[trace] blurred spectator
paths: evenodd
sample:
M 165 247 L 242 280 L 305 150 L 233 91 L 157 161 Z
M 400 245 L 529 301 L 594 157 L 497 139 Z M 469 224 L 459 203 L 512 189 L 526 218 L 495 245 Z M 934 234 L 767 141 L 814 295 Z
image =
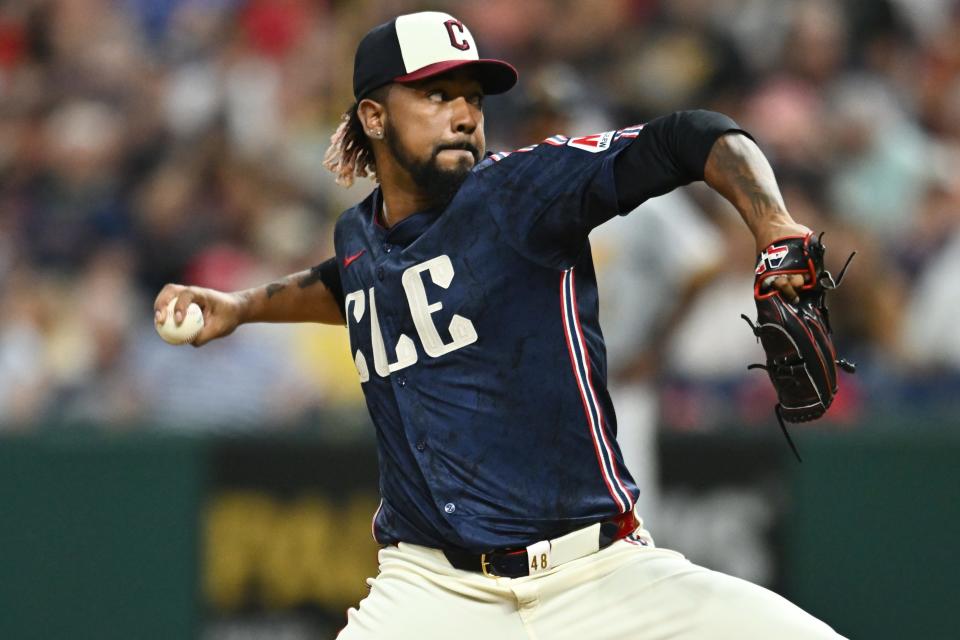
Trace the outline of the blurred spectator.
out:
M 919 221 L 920 227 L 914 237 L 918 240 L 918 247 L 926 253 L 906 307 L 907 316 L 903 325 L 903 337 L 906 356 L 912 365 L 929 368 L 960 370 L 960 334 L 957 330 L 956 323 L 958 307 L 957 296 L 949 294 L 951 284 L 960 272 L 960 181 L 955 178 L 952 185 L 930 193 Z

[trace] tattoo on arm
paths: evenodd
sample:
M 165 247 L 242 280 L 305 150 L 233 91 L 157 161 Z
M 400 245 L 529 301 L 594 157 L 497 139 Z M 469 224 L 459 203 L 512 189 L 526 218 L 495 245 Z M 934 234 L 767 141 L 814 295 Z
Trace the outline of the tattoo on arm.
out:
M 300 289 L 305 289 L 321 281 L 321 270 L 319 266 L 312 268 L 305 274 L 295 281 Z M 287 288 L 290 278 L 286 278 L 287 282 L 275 282 L 266 286 L 266 295 L 268 299 L 278 294 Z
M 810 232 L 808 228 L 795 222 L 788 213 L 770 164 L 758 146 L 748 137 L 735 133 L 721 136 L 714 144 L 708 156 L 704 177 L 709 185 L 735 206 L 757 241 L 757 247 L 761 249 L 777 238 Z
M 304 289 L 313 285 L 321 281 L 321 271 L 318 265 L 310 269 L 308 273 L 300 278 L 298 282 L 298 286 L 300 289 Z
M 716 167 L 740 200 L 745 199 L 755 221 L 759 221 L 768 216 L 784 211 L 785 207 L 774 177 L 767 161 L 752 142 L 746 145 L 747 140 L 741 136 L 741 140 L 733 141 L 734 135 L 721 137 L 714 148 Z

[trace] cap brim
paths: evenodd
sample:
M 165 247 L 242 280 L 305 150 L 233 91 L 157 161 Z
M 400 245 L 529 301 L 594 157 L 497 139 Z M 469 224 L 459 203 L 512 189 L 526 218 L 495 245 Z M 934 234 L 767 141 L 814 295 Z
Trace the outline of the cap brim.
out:
M 513 66 L 506 62 L 494 59 L 479 59 L 477 60 L 453 60 L 440 62 L 425 66 L 413 72 L 394 78 L 394 82 L 402 83 L 418 81 L 451 71 L 460 68 L 469 67 L 480 81 L 483 87 L 484 93 L 488 95 L 504 93 L 513 87 L 518 79 L 518 72 Z

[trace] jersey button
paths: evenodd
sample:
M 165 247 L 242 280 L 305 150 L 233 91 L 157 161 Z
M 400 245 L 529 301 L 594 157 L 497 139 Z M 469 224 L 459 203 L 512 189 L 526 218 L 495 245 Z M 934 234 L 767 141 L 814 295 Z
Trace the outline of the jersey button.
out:
M 444 509 L 445 513 L 449 514 L 453 514 L 455 512 L 456 508 L 455 504 L 451 502 L 444 504 Z
M 390 253 L 392 250 L 392 245 L 388 243 L 384 243 L 382 248 L 385 253 Z
M 378 279 L 381 281 L 384 279 L 384 271 L 383 267 L 378 267 L 376 274 Z
M 407 382 L 407 381 L 406 377 L 402 374 L 401 374 L 396 377 L 397 384 L 401 387 L 405 387 Z
M 426 446 L 425 441 L 421 440 L 416 443 L 416 449 L 421 452 L 425 450 Z

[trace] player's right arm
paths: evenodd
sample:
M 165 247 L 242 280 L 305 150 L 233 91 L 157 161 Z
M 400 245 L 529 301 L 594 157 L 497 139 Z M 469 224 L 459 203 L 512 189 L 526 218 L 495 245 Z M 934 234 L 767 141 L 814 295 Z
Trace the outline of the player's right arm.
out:
M 156 298 L 154 305 L 156 323 L 163 323 L 166 318 L 166 308 L 172 298 L 177 298 L 174 314 L 178 323 L 182 320 L 190 303 L 197 303 L 204 313 L 204 328 L 193 342 L 193 346 L 200 346 L 214 339 L 229 335 L 241 324 L 260 322 L 308 322 L 343 325 L 342 291 L 335 259 L 331 259 L 310 269 L 289 275 L 266 285 L 236 292 L 224 292 L 208 288 L 170 284 L 165 285 Z

